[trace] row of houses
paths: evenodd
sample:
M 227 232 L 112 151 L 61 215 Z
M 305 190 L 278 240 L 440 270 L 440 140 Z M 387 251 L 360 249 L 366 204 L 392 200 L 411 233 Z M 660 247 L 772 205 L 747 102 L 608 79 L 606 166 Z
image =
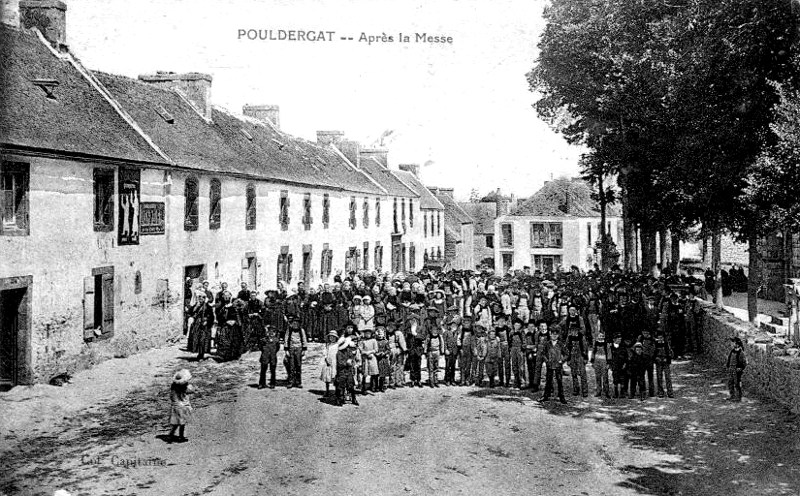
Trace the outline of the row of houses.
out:
M 390 171 L 386 150 L 363 148 L 337 131 L 319 131 L 315 143 L 282 132 L 277 105 L 245 105 L 240 116 L 211 103 L 212 78 L 209 74 L 160 72 L 132 78 L 88 70 L 66 45 L 66 4 L 57 0 L 4 1 L 0 41 L 0 89 L 2 93 L 0 187 L 0 385 L 41 382 L 58 373 L 89 365 L 105 356 L 121 355 L 166 343 L 181 336 L 187 281 L 209 280 L 213 287 L 224 281 L 235 288 L 241 281 L 260 292 L 278 287 L 278 283 L 315 285 L 332 281 L 337 274 L 362 270 L 399 272 L 420 270 L 426 263 L 445 265 L 445 207 L 418 179 L 419 168 L 410 164 Z

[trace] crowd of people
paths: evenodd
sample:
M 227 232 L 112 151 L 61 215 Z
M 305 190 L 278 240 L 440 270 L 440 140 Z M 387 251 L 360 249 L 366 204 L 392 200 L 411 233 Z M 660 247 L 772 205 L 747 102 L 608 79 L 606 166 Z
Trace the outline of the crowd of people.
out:
M 685 275 L 643 275 L 615 270 L 582 272 L 575 268 L 568 272 L 546 273 L 526 270 L 504 275 L 474 271 L 424 272 L 413 274 L 352 273 L 336 276 L 333 283 L 306 289 L 301 281 L 290 293 L 284 289 L 266 291 L 263 300 L 243 282 L 235 298 L 224 282 L 216 295 L 209 290 L 207 281 L 195 290 L 187 312 L 188 349 L 202 359 L 211 352 L 213 340 L 219 360 L 232 360 L 249 351 L 261 351 L 259 388 L 275 388 L 278 352 L 283 348 L 288 387 L 302 388 L 302 362 L 309 342 L 325 342 L 319 377 L 338 406 L 348 400 L 358 405 L 357 394 L 406 387 L 475 386 L 525 388 L 542 392 L 542 402 L 555 397 L 566 403 L 562 377 L 567 366 L 574 396 L 587 397 L 590 393 L 587 364 L 594 370 L 594 396 L 622 398 L 672 397 L 671 362 L 699 349 L 701 309 L 694 297 L 704 291 L 704 280 Z M 423 383 L 423 361 L 427 374 Z

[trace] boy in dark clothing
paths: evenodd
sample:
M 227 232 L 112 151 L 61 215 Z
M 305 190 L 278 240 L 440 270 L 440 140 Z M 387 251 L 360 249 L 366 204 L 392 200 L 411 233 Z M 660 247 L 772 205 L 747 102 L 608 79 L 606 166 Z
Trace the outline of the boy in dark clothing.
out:
M 594 343 L 591 360 L 592 365 L 595 371 L 596 383 L 596 397 L 601 397 L 604 393 L 607 398 L 611 398 L 610 393 L 608 377 L 608 366 L 611 359 L 610 349 L 606 342 L 604 333 L 598 332 Z
M 627 390 L 627 374 L 628 350 L 622 344 L 622 339 L 621 335 L 615 335 L 613 343 L 610 349 L 611 355 L 611 360 L 612 378 L 614 386 L 614 397 L 618 398 L 626 396 Z
M 632 399 L 635 397 L 637 390 L 641 401 L 645 401 L 645 372 L 648 362 L 643 353 L 643 347 L 641 343 L 637 342 L 633 348 L 633 353 L 630 359 L 627 367 L 630 378 L 630 385 L 629 398 Z
M 743 372 L 747 365 L 747 360 L 743 348 L 743 342 L 739 337 L 732 338 L 733 343 L 733 347 L 728 356 L 726 366 L 729 374 L 728 385 L 730 394 L 729 401 L 741 401 L 742 395 L 741 379 Z
M 669 398 L 674 398 L 671 377 L 671 372 L 670 368 L 673 355 L 670 345 L 663 333 L 657 333 L 655 339 L 655 353 L 654 357 L 656 368 L 656 377 L 658 389 L 658 396 L 663 398 L 665 394 L 664 387 L 664 383 L 666 383 L 666 393 Z
M 545 389 L 541 401 L 548 401 L 553 392 L 553 380 L 555 379 L 557 386 L 559 399 L 561 403 L 566 403 L 563 391 L 563 384 L 562 377 L 565 352 L 564 347 L 559 338 L 560 332 L 560 328 L 556 325 L 551 329 L 549 341 L 547 343 L 543 352 L 547 369 L 545 383 Z
M 645 358 L 645 369 L 647 381 L 648 395 L 650 397 L 654 397 L 655 393 L 654 372 L 656 341 L 652 336 L 651 331 L 648 327 L 642 330 L 642 335 L 638 337 L 638 342 L 642 344 L 643 351 L 643 355 Z

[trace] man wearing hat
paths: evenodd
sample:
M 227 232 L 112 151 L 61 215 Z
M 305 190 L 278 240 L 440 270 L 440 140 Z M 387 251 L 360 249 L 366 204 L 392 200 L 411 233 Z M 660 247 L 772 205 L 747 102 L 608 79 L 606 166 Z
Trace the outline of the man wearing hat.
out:
M 455 317 L 451 316 L 447 321 L 447 325 L 442 337 L 444 342 L 445 366 L 445 371 L 444 382 L 446 386 L 456 385 L 455 376 L 456 365 L 459 355 L 459 346 L 458 346 L 460 335 L 458 322 Z
M 465 386 L 469 385 L 473 380 L 473 369 L 474 365 L 473 358 L 473 342 L 474 338 L 473 325 L 473 319 L 471 315 L 464 315 L 462 319 L 458 342 L 458 346 L 460 351 L 458 362 L 460 370 L 460 385 Z
M 270 370 L 270 377 L 269 388 L 274 389 L 276 382 L 277 353 L 279 352 L 281 342 L 277 332 L 271 325 L 266 325 L 260 340 L 261 350 L 260 364 L 259 389 L 267 388 L 266 377 L 267 368 Z
M 636 342 L 633 347 L 633 352 L 628 363 L 628 372 L 630 383 L 629 398 L 633 399 L 638 391 L 640 400 L 644 401 L 646 396 L 645 385 L 645 374 L 648 362 L 648 359 L 644 356 L 642 343 Z
M 444 342 L 440 333 L 440 329 L 438 325 L 429 325 L 426 330 L 426 336 L 425 344 L 427 363 L 429 378 L 429 384 L 431 388 L 439 388 L 438 381 L 439 360 L 444 351 Z
M 729 375 L 728 384 L 730 396 L 728 401 L 741 401 L 742 395 L 741 379 L 743 372 L 747 365 L 747 360 L 743 348 L 743 341 L 738 337 L 731 338 L 732 343 L 732 347 L 727 359 L 726 366 Z
M 349 393 L 352 404 L 358 406 L 359 404 L 356 398 L 355 387 L 355 370 L 359 367 L 360 363 L 357 344 L 351 337 L 344 339 L 338 350 L 336 362 L 336 376 L 335 380 L 336 400 L 337 406 L 343 406 L 345 397 Z
M 416 314 L 410 313 L 406 322 L 407 330 L 406 340 L 408 348 L 408 364 L 410 371 L 410 376 L 411 386 L 422 387 L 421 382 L 421 361 L 425 351 L 425 333 L 424 326 L 419 324 L 419 318 Z
M 291 315 L 288 317 L 289 323 L 286 333 L 285 344 L 288 378 L 288 388 L 294 387 L 298 388 L 302 388 L 302 379 L 301 375 L 302 369 L 302 359 L 307 347 L 307 340 L 305 330 L 300 327 L 299 315 Z

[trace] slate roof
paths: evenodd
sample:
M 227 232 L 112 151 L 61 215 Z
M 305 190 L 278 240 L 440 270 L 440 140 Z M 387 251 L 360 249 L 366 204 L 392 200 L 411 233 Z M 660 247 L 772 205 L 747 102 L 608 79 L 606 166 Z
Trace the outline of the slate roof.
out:
M 474 223 L 474 221 L 470 215 L 448 194 L 439 192 L 436 188 L 428 188 L 434 195 L 444 206 L 446 220 L 452 220 L 453 225 L 456 225 Z M 460 226 L 456 228 L 460 230 Z
M 546 182 L 541 189 L 528 198 L 519 201 L 516 208 L 510 215 L 529 216 L 596 217 L 600 217 L 599 207 L 596 201 L 591 198 L 592 191 L 588 183 L 580 179 L 573 179 L 561 178 L 556 180 Z M 607 207 L 607 215 L 612 217 L 621 215 L 621 209 L 618 203 Z
M 494 234 L 494 221 L 496 217 L 497 209 L 497 204 L 493 202 L 458 202 L 458 205 L 474 220 L 474 230 L 475 234 Z
M 414 174 L 406 171 L 390 171 L 397 177 L 420 197 L 420 208 L 425 209 L 445 210 L 442 204 L 418 179 Z
M 70 62 L 68 54 L 63 59 L 54 54 L 34 32 L 0 25 L 0 141 L 4 148 L 23 148 L 44 151 L 155 164 L 168 163 L 122 116 L 79 70 L 79 62 Z M 45 90 L 34 84 L 34 80 L 49 80 L 58 84 L 51 87 L 54 98 L 49 98 Z
M 410 197 L 419 198 L 418 194 L 407 186 L 389 171 L 386 167 L 382 166 L 379 160 L 375 157 L 369 157 L 360 159 L 360 168 L 384 188 L 390 196 L 403 197 Z
M 255 119 L 239 116 L 219 107 L 213 107 L 211 123 L 207 121 L 177 92 L 122 76 L 96 72 L 96 76 L 114 97 L 144 131 L 178 166 L 209 172 L 230 173 L 295 184 L 378 195 L 384 194 L 382 190 L 351 165 L 331 147 L 326 147 L 291 136 Z M 164 118 L 164 109 L 172 122 Z

